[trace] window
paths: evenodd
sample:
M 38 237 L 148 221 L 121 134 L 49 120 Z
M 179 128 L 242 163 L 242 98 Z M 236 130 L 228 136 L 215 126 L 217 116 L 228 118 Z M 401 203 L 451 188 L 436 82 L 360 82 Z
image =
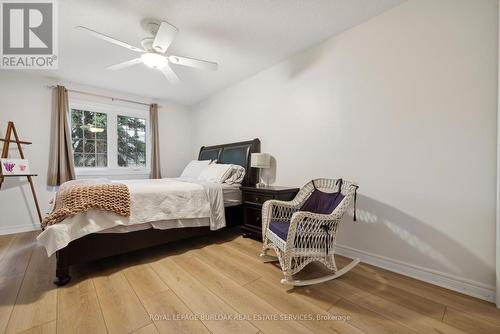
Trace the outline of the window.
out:
M 72 109 L 71 120 L 72 118 L 72 141 L 75 167 L 107 167 L 107 115 L 104 113 L 100 113 L 83 110 Z
M 135 174 L 149 174 L 149 112 L 145 110 L 139 110 L 107 105 L 72 100 L 70 104 L 71 116 L 71 130 L 73 154 L 77 175 L 112 175 Z
M 139 118 L 123 116 L 118 116 L 118 165 L 121 167 L 139 166 L 144 167 L 146 166 L 146 120 Z

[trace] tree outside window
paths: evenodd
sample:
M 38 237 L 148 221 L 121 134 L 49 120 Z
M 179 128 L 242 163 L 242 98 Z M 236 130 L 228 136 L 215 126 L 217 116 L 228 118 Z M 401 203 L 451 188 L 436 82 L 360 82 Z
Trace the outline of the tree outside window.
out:
M 146 120 L 141 118 L 122 116 L 118 116 L 117 128 L 118 136 L 118 166 L 123 167 L 146 167 Z

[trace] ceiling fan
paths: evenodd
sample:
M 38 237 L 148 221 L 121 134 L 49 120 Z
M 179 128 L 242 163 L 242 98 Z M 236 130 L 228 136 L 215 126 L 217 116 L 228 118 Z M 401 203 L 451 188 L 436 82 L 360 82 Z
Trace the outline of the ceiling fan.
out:
M 83 26 L 77 26 L 74 28 L 83 31 L 103 40 L 142 54 L 140 57 L 107 67 L 108 70 L 118 70 L 133 66 L 142 63 L 151 68 L 160 70 L 167 79 L 173 84 L 177 84 L 181 81 L 169 64 L 181 65 L 206 70 L 214 71 L 218 69 L 218 64 L 214 62 L 173 55 L 164 55 L 175 38 L 178 32 L 177 28 L 165 21 L 160 22 L 152 19 L 146 19 L 141 24 L 142 28 L 153 36 L 147 37 L 141 41 L 142 49 L 116 39 Z

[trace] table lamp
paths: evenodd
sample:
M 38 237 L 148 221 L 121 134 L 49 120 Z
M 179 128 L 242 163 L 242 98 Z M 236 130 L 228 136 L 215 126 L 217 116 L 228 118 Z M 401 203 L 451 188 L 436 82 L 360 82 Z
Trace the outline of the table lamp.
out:
M 264 183 L 260 182 L 260 169 L 265 169 L 271 167 L 271 156 L 267 153 L 252 153 L 251 156 L 251 167 L 259 169 L 259 183 L 255 186 L 260 187 L 265 187 L 269 186 L 269 176 L 267 176 L 268 179 L 266 183 Z

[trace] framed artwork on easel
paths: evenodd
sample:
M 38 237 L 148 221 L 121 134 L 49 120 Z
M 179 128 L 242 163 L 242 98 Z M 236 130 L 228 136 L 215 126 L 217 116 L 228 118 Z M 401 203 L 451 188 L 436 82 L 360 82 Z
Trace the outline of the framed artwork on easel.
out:
M 19 176 L 30 174 L 29 161 L 26 159 L 11 159 L 8 158 L 4 159 L 0 159 L 2 172 L 3 175 L 21 175 Z

